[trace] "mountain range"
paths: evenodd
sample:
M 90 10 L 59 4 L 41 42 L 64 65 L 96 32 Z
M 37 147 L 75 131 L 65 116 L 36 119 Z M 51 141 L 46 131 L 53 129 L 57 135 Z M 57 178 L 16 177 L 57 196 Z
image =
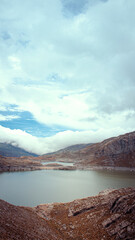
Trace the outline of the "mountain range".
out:
M 42 169 L 56 169 L 67 170 L 97 168 L 126 168 L 130 169 L 135 170 L 135 132 L 130 132 L 119 136 L 110 138 L 98 143 L 92 144 L 80 144 L 71 146 L 52 153 L 41 155 L 43 156 L 37 156 L 34 154 L 25 151 L 17 147 L 11 146 L 10 144 L 0 143 L 0 171 L 20 171 Z M 69 162 L 75 165 L 66 167 L 62 163 L 64 162 Z M 44 165 L 43 162 L 52 162 L 51 165 Z M 57 163 L 54 164 L 55 160 L 56 161 L 60 162 L 59 166 Z
M 100 166 L 107 167 L 105 166 L 114 167 L 125 167 L 134 168 L 135 166 L 135 132 L 130 132 L 132 133 L 126 133 L 126 134 L 115 137 L 110 138 L 98 143 L 92 144 L 87 145 L 82 148 L 73 150 L 72 148 L 69 148 L 68 151 L 64 149 L 55 153 L 46 155 L 45 154 L 44 159 L 49 160 L 53 160 L 72 161 L 85 167 L 94 166 Z
M 13 144 L 4 143 L 0 143 L 0 155 L 1 155 L 5 157 L 14 157 L 29 156 L 36 156 L 34 157 L 39 156 L 33 153 L 31 153 L 27 151 L 26 151 L 23 149 L 16 146 L 11 145 Z
M 75 152 L 82 149 L 87 147 L 88 146 L 92 145 L 94 143 L 90 143 L 86 144 L 80 144 L 72 145 L 67 147 L 54 152 L 49 153 L 41 155 L 44 156 L 49 155 L 62 154 L 60 153 L 64 154 L 71 153 L 71 152 Z

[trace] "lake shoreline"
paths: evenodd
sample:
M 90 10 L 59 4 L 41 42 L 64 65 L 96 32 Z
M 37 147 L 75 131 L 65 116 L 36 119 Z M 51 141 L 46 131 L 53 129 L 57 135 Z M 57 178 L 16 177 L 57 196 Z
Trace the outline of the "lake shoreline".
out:
M 24 172 L 29 171 L 46 170 L 57 170 L 70 171 L 74 171 L 78 170 L 83 171 L 97 171 L 118 172 L 130 172 L 135 173 L 135 168 L 121 167 L 103 166 L 85 166 L 79 165 L 67 166 L 56 164 L 51 164 L 51 163 L 46 166 L 45 165 L 39 166 L 31 166 L 27 167 L 21 166 L 17 167 L 15 166 L 11 166 L 0 168 L 0 173 L 9 172 Z
M 135 172 L 135 168 L 121 167 L 117 167 L 103 166 L 95 166 L 85 167 L 87 166 L 83 167 L 82 166 L 77 169 L 79 170 L 89 170 L 93 171 L 91 170 L 96 171 L 109 171 L 107 172 L 112 171 L 128 172 Z

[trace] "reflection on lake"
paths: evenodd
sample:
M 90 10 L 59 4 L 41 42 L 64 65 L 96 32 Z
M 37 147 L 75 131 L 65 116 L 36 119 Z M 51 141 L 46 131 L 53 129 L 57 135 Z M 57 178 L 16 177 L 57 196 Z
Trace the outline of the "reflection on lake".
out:
M 71 201 L 78 198 L 82 198 L 98 194 L 101 191 L 108 188 L 134 187 L 135 187 L 135 173 L 116 172 L 94 171 L 71 171 L 49 170 L 44 170 L 40 171 L 22 172 L 0 173 L 0 198 L 9 202 L 16 205 L 33 206 L 43 203 L 60 202 L 66 202 Z

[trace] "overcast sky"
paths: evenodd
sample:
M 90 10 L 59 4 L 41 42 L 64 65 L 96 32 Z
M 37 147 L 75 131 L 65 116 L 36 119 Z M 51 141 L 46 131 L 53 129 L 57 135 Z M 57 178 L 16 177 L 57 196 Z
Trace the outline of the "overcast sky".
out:
M 135 121 L 135 12 L 135 0 L 117 0 L 11 0 L 0 0 L 0 141 L 14 144 L 33 152 L 40 154 L 53 151 L 73 144 L 80 143 L 97 142 L 109 137 L 116 136 L 127 132 L 134 131 Z

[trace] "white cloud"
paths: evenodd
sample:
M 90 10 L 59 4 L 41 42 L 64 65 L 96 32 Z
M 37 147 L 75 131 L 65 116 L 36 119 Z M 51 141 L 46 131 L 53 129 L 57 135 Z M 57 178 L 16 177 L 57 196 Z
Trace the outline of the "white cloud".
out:
M 14 119 L 18 119 L 19 117 L 20 116 L 12 115 L 4 115 L 0 114 L 0 121 L 9 121 Z
M 2 104 L 14 104 L 18 105 L 18 109 L 31 112 L 34 117 L 38 122 L 52 126 L 63 126 L 69 129 L 73 129 L 84 132 L 95 131 L 100 135 L 103 130 L 118 135 L 116 131 L 126 132 L 134 130 L 135 92 L 134 70 L 135 50 L 135 32 L 134 28 L 135 16 L 135 1 L 116 0 L 104 1 L 88 1 L 86 9 L 79 0 L 78 10 L 73 8 L 77 5 L 72 5 L 73 1 L 70 1 L 70 7 L 63 3 L 64 1 L 43 0 L 25 1 L 21 2 L 16 0 L 6 2 L 2 0 L 0 8 L 1 16 L 0 29 L 1 54 L 0 69 L 0 92 Z M 67 17 L 63 13 L 63 6 L 65 11 L 72 9 L 72 14 Z
M 13 56 L 9 56 L 8 58 L 10 62 L 13 69 L 13 70 L 18 71 L 16 70 L 21 70 L 20 59 L 16 57 Z
M 122 128 L 108 129 L 110 128 L 102 129 L 101 129 L 97 131 L 75 131 L 67 130 L 69 131 L 60 132 L 51 137 L 43 138 L 38 138 L 24 131 L 17 129 L 11 130 L 11 129 L 0 126 L 0 142 L 4 142 L 13 144 L 14 145 L 22 148 L 26 150 L 27 151 L 35 153 L 40 155 L 58 150 L 75 144 L 86 143 L 93 143 L 98 142 L 110 137 L 125 133 L 123 129 Z

